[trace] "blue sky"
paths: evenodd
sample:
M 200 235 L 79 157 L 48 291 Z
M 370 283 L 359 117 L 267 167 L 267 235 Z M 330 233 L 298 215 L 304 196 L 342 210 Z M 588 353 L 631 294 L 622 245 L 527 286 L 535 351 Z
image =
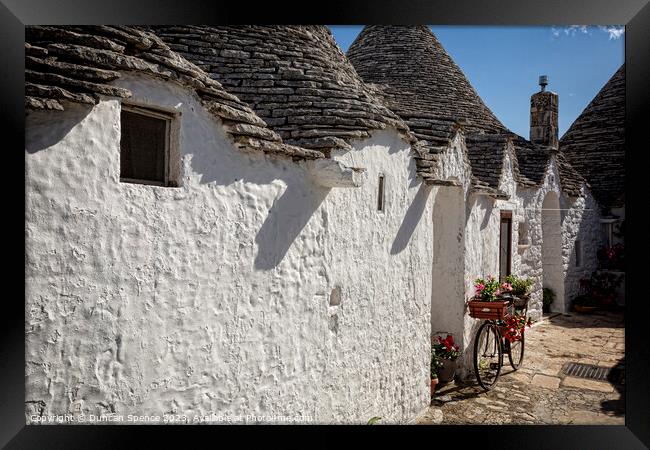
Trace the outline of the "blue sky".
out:
M 529 137 L 529 121 L 530 95 L 539 90 L 538 75 L 546 74 L 549 78 L 548 89 L 559 94 L 559 135 L 563 134 L 624 61 L 624 32 L 622 26 L 533 26 L 525 27 L 503 26 L 431 26 L 432 30 L 446 50 L 463 71 L 485 103 L 508 128 L 525 138 Z M 330 26 L 333 34 L 342 50 L 346 51 L 364 26 Z

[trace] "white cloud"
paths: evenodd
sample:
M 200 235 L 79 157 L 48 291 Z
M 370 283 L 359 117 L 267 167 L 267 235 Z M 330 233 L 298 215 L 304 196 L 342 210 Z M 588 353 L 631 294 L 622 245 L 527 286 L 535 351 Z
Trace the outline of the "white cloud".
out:
M 625 28 L 622 26 L 599 26 L 600 30 L 608 33 L 609 35 L 609 39 L 618 39 L 622 37 L 623 36 L 625 32 Z
M 572 25 L 567 27 L 552 27 L 551 32 L 554 39 L 560 38 L 563 35 L 572 37 L 581 34 L 592 35 L 594 30 L 607 33 L 609 35 L 609 39 L 618 39 L 622 37 L 625 31 L 623 26 L 616 26 L 612 25 L 608 26 L 597 26 L 599 27 L 582 25 Z

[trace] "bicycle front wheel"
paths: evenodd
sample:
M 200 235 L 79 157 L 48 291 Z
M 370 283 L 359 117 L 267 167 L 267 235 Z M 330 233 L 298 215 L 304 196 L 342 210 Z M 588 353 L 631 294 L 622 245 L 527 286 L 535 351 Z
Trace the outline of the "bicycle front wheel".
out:
M 474 368 L 477 380 L 481 387 L 486 390 L 490 390 L 497 382 L 503 362 L 503 353 L 500 341 L 500 335 L 497 326 L 490 322 L 484 322 L 480 327 L 477 333 L 474 345 Z

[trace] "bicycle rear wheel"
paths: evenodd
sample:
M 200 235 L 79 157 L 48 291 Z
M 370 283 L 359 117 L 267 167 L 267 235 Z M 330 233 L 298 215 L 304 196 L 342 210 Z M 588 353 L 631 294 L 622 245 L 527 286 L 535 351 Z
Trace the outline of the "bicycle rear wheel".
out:
M 514 370 L 517 370 L 520 366 L 523 360 L 524 356 L 524 344 L 525 342 L 524 337 L 525 333 L 522 332 L 521 338 L 513 342 L 509 342 L 509 348 L 508 357 L 511 365 Z
M 475 338 L 474 349 L 474 368 L 477 380 L 480 386 L 486 390 L 490 390 L 494 385 L 497 382 L 503 362 L 503 353 L 500 342 L 501 338 L 496 325 L 490 322 L 484 322 L 480 327 Z

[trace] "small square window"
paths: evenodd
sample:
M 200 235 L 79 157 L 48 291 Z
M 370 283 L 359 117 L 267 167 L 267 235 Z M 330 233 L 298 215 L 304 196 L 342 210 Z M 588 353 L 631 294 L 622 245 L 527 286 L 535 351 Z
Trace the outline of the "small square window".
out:
M 123 105 L 121 113 L 120 168 L 120 181 L 163 186 L 177 186 L 170 172 L 170 137 L 173 115 L 164 112 L 138 107 Z

